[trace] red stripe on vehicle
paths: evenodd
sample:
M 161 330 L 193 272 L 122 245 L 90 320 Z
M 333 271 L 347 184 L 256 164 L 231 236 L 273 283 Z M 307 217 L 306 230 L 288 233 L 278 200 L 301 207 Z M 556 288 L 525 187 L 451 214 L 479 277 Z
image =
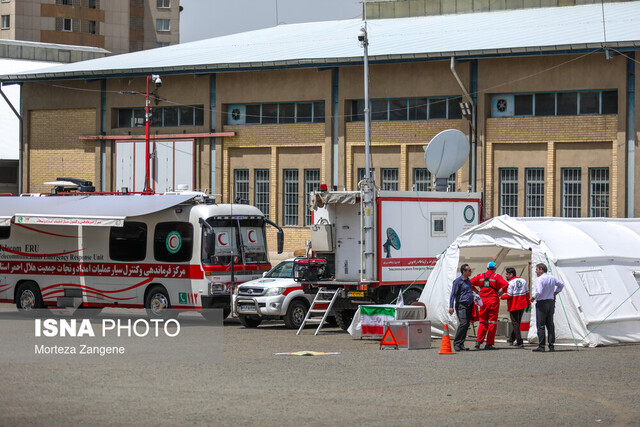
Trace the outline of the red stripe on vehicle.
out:
M 379 261 L 382 267 L 430 267 L 435 266 L 438 258 L 383 258 Z
M 202 279 L 204 276 L 200 265 L 162 264 L 107 263 L 50 262 L 44 261 L 10 261 L 8 262 L 0 262 L 0 273 L 9 274 L 79 276 L 124 277 L 145 277 L 184 279 Z
M 302 286 L 294 286 L 296 287 L 287 288 L 283 293 L 285 296 L 294 291 L 298 290 L 302 290 Z
M 69 238 L 79 239 L 81 237 L 79 236 L 75 236 L 58 234 L 44 231 L 40 230 L 27 226 L 23 224 L 16 223 L 12 221 L 12 224 L 38 233 L 54 236 L 58 237 Z

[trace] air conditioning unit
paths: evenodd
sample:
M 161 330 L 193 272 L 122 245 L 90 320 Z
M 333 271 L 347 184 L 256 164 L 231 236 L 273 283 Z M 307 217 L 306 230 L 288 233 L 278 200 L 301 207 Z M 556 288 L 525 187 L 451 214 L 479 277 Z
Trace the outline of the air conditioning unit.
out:
M 491 117 L 514 117 L 514 95 L 493 95 L 491 101 Z
M 246 123 L 246 106 L 241 104 L 229 104 L 227 108 L 228 114 L 227 124 L 231 125 L 240 125 Z

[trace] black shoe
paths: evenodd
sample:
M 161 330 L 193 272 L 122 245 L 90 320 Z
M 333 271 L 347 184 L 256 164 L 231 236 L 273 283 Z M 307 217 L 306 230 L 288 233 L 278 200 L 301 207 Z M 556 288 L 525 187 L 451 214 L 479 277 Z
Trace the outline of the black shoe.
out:
M 524 345 L 522 344 L 514 344 L 514 348 L 524 348 Z
M 508 340 L 507 339 L 506 343 L 511 346 L 512 345 L 514 345 L 514 341 Z
M 555 350 L 556 349 L 552 346 L 550 346 L 548 351 L 550 352 L 554 352 Z
M 456 352 L 464 351 L 463 350 L 461 347 L 455 346 L 454 349 Z
M 545 351 L 544 347 L 537 347 L 531 351 L 535 352 L 545 352 Z
M 496 348 L 492 345 L 485 345 L 484 350 L 495 350 Z
M 466 351 L 467 351 L 471 350 L 467 347 L 463 347 L 463 348 L 460 349 Z
M 479 350 L 481 345 L 481 343 L 480 342 L 476 342 L 475 346 L 473 347 L 477 350 Z

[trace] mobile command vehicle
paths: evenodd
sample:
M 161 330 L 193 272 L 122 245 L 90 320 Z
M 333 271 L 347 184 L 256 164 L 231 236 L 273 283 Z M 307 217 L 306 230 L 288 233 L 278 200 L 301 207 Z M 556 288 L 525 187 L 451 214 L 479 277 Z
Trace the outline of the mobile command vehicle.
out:
M 251 205 L 217 204 L 213 198 L 202 193 L 190 193 L 164 195 L 102 195 L 83 193 L 48 195 L 40 197 L 0 197 L 0 302 L 15 303 L 20 312 L 46 307 L 108 307 L 145 308 L 151 317 L 169 316 L 169 309 L 201 311 L 205 317 L 215 317 L 207 308 L 221 308 L 225 318 L 230 312 L 231 295 L 235 285 L 259 277 L 271 268 L 268 257 L 265 228 L 269 224 L 278 228 L 278 251 L 282 252 L 283 236 L 281 228 L 264 217 L 261 211 Z
M 359 304 L 384 304 L 393 302 L 402 291 L 405 305 L 418 299 L 439 255 L 463 232 L 479 223 L 481 200 L 480 193 L 448 192 L 387 191 L 374 191 L 369 208 L 365 205 L 363 191 L 321 191 L 310 194 L 314 223 L 310 228 L 311 236 L 310 257 L 296 259 L 294 276 L 307 291 L 314 291 L 316 287 L 336 290 L 332 308 L 339 326 L 347 329 Z M 370 263 L 366 262 L 367 247 L 365 234 L 366 228 L 364 219 L 367 214 L 371 216 L 373 241 L 371 245 Z

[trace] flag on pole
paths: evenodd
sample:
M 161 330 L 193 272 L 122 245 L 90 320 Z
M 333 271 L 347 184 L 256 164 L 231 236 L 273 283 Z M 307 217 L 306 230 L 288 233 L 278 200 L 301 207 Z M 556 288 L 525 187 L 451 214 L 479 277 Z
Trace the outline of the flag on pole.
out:
M 521 320 L 520 327 L 521 332 L 528 333 L 528 332 L 530 328 L 531 310 L 531 306 L 530 306 L 526 308 L 524 312 Z
M 382 335 L 384 332 L 384 321 L 395 320 L 395 307 L 366 306 L 362 305 L 360 308 L 362 331 L 362 335 Z
M 396 305 L 397 307 L 401 307 L 404 306 L 403 293 L 402 289 L 400 289 L 400 291 L 396 301 Z

